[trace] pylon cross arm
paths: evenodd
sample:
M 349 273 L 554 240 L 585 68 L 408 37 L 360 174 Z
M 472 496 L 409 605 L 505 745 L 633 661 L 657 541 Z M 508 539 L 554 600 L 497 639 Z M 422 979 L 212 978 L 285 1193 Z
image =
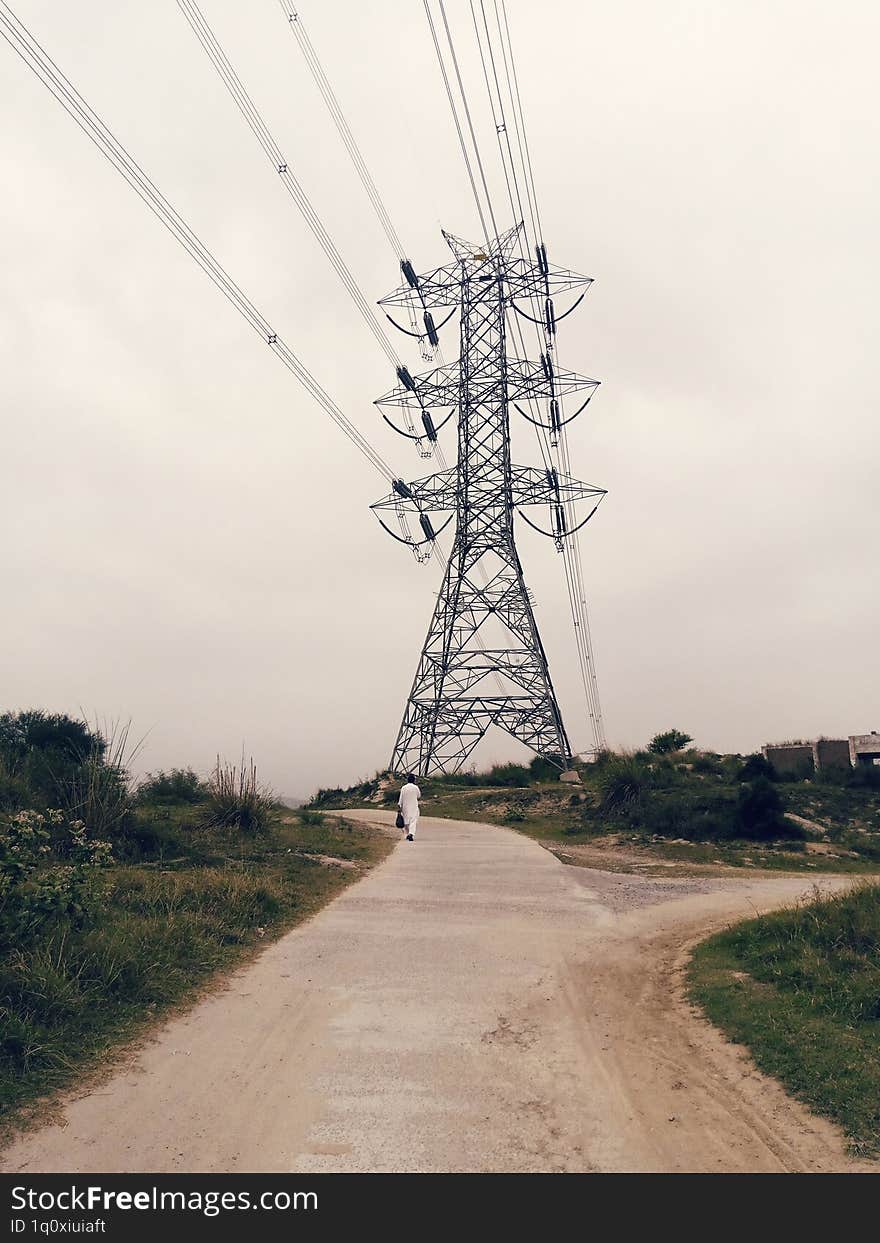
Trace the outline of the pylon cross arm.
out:
M 542 504 L 567 503 L 600 498 L 606 494 L 606 490 L 562 474 L 551 477 L 546 470 L 532 467 L 512 466 L 511 471 L 511 503 L 516 507 Z M 405 498 L 394 491 L 371 505 L 372 510 L 391 511 L 403 510 L 411 513 L 451 511 L 457 507 L 457 468 L 452 468 L 407 484 L 411 497 Z
M 457 467 L 446 470 L 416 481 L 408 485 L 410 497 L 402 497 L 394 491 L 370 506 L 374 510 L 398 510 L 403 509 L 409 512 L 428 512 L 455 509 L 457 504 Z
M 470 274 L 471 281 L 482 281 L 487 287 L 487 296 L 495 296 L 500 281 L 503 295 L 508 300 L 552 296 L 573 289 L 591 286 L 593 279 L 567 269 L 550 266 L 546 274 L 536 265 L 521 259 L 508 258 L 501 260 L 493 257 L 486 260 L 483 275 Z M 387 306 L 440 309 L 457 305 L 461 297 L 462 278 L 462 265 L 457 263 L 440 267 L 419 276 L 417 289 L 405 283 L 380 300 L 379 305 Z
M 556 370 L 551 381 L 540 363 L 516 358 L 508 358 L 507 363 L 506 383 L 507 395 L 511 401 L 539 398 L 559 397 L 575 391 L 586 389 L 593 390 L 599 386 L 599 381 L 568 370 Z
M 552 478 L 546 470 L 536 468 L 515 466 L 512 469 L 512 503 L 517 507 L 540 504 L 565 503 L 600 498 L 606 494 L 606 490 L 575 479 L 570 476 L 558 473 Z
M 550 380 L 542 364 L 509 356 L 505 376 L 492 376 L 481 385 L 480 380 L 471 378 L 468 395 L 471 402 L 487 399 L 503 386 L 504 394 L 509 401 L 525 401 L 563 396 L 576 391 L 588 389 L 592 393 L 599 385 L 599 381 L 568 370 L 556 370 Z M 414 378 L 415 391 L 402 385 L 396 387 L 375 401 L 376 406 L 423 408 L 447 408 L 460 404 L 462 384 L 460 362 L 455 362 Z

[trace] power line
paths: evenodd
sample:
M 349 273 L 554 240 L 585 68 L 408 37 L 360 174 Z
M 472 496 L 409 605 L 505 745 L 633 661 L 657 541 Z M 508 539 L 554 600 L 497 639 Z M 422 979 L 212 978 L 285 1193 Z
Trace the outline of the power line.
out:
M 464 136 L 437 34 L 433 17 L 427 0 L 423 0 L 426 16 L 428 21 L 437 58 L 451 110 L 462 154 L 468 175 L 484 238 L 488 247 L 491 235 L 485 217 Z
M 295 36 L 314 80 L 324 100 L 340 136 L 389 242 L 398 259 L 402 260 L 406 257 L 404 248 L 340 105 L 298 12 L 290 0 L 279 0 L 282 11 L 287 19 L 289 27 Z
M 197 263 L 220 291 L 295 376 L 301 384 L 377 471 L 393 483 L 396 474 L 281 338 L 246 295 L 93 110 L 4 0 L 0 0 L 0 33 L 20 58 L 61 105 L 107 160 L 137 193 L 153 213 Z
M 499 232 L 493 208 L 483 165 L 474 129 L 457 57 L 446 14 L 444 0 L 439 0 L 439 8 L 443 21 L 457 82 L 461 96 L 469 131 L 492 224 L 493 233 L 496 237 Z
M 527 169 L 528 183 L 530 187 L 535 216 L 535 229 L 537 240 L 542 240 L 543 233 L 535 188 L 535 184 L 525 125 L 518 80 L 509 29 L 505 0 L 501 0 L 501 9 L 504 21 L 504 27 L 509 55 L 511 75 L 516 99 L 515 115 L 518 114 L 519 122 L 518 134 L 521 138 L 524 154 L 524 164 Z M 494 0 L 495 10 L 500 33 L 500 20 L 498 16 L 498 0 Z M 502 50 L 504 46 L 503 36 L 501 40 Z
M 402 361 L 388 340 L 377 318 L 301 184 L 296 177 L 283 153 L 197 4 L 194 0 L 176 0 L 180 9 L 263 150 L 346 289 L 362 317 L 391 364 L 397 370 Z
M 404 246 L 387 210 L 331 84 L 299 13 L 290 0 L 279 0 L 282 13 L 286 17 L 288 27 L 294 35 L 313 80 L 322 98 L 376 215 L 402 270 L 407 261 Z M 429 362 L 435 355 L 434 347 L 428 343 L 427 324 L 421 329 L 413 307 L 409 311 L 412 334 L 418 338 L 422 357 Z M 442 469 L 446 468 L 445 456 L 440 442 L 428 440 Z M 414 425 L 405 412 L 409 433 L 415 433 Z M 418 436 L 417 443 L 422 456 L 431 456 L 431 449 L 426 455 L 421 448 L 422 439 Z M 443 355 L 438 344 L 437 351 L 443 366 Z

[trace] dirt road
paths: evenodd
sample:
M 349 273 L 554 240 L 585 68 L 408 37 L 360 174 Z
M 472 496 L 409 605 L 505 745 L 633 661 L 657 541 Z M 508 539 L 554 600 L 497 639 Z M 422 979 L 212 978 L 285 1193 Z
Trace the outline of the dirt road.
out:
M 59 1120 L 19 1139 L 3 1154 L 6 1171 L 809 1171 L 878 1168 L 846 1159 L 841 1136 L 758 1073 L 744 1054 L 720 1039 L 681 999 L 679 973 L 689 943 L 729 920 L 790 902 L 809 891 L 815 878 L 660 880 L 567 867 L 534 842 L 510 829 L 423 818 L 417 843 L 402 842 L 383 864 L 182 1017 L 175 1018 L 86 1095 L 66 1101 Z M 849 883 L 841 878 L 822 882 L 826 889 Z M 386 823 L 389 814 L 356 813 Z

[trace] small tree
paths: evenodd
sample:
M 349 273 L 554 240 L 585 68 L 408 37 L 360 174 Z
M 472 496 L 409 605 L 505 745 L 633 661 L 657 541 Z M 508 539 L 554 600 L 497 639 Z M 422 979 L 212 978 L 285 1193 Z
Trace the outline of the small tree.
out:
M 659 755 L 666 755 L 681 750 L 694 740 L 690 736 L 677 729 L 671 729 L 664 732 L 658 733 L 651 741 L 648 748 L 652 753 Z

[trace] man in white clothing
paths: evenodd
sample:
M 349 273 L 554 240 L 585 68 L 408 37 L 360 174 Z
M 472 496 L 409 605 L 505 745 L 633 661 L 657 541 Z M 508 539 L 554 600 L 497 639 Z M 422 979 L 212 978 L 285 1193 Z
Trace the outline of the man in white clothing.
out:
M 419 816 L 419 801 L 421 793 L 420 789 L 415 782 L 415 775 L 407 774 L 406 781 L 401 790 L 398 802 L 399 809 L 404 821 L 404 832 L 408 841 L 413 841 Z

